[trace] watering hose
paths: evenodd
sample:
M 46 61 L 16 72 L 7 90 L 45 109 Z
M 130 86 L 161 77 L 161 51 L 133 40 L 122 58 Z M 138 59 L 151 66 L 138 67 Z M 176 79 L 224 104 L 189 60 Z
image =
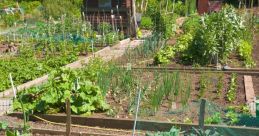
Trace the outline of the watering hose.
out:
M 94 127 L 86 126 L 71 124 L 72 127 L 86 128 L 90 129 L 94 129 L 108 131 L 121 132 L 132 133 L 132 131 L 122 130 L 114 129 L 106 128 L 102 128 Z M 66 126 L 66 124 L 64 123 L 60 123 L 49 121 L 38 116 L 34 115 L 31 115 L 34 117 L 44 122 L 55 125 Z M 142 134 L 146 134 L 142 132 L 137 132 L 135 133 Z

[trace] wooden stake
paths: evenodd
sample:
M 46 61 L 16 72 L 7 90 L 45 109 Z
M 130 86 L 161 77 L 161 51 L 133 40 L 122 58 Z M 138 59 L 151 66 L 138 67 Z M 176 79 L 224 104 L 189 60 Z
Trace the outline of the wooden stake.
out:
M 134 34 L 138 39 L 137 34 L 137 29 L 138 27 L 136 17 L 136 9 L 135 0 L 132 0 L 132 5 L 133 15 L 132 13 L 133 19 L 133 25 L 134 27 L 133 32 Z
M 70 105 L 70 101 L 67 97 L 66 102 L 66 111 L 67 115 L 66 120 L 66 136 L 71 136 L 71 110 Z
M 205 109 L 206 100 L 205 99 L 201 99 L 200 109 L 199 120 L 199 125 L 200 129 L 204 129 L 204 123 Z
M 15 99 L 16 97 L 16 90 L 13 82 L 11 73 L 9 73 L 9 77 L 11 84 L 14 96 Z

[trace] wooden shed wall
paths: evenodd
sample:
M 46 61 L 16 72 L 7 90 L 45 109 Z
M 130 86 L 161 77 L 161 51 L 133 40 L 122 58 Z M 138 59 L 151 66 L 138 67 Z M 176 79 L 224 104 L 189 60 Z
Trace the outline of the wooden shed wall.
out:
M 132 0 L 112 0 L 111 6 L 113 7 L 109 8 L 100 8 L 98 3 L 100 2 L 97 0 L 84 0 L 84 11 L 86 20 L 87 20 L 95 27 L 96 27 L 102 22 L 109 22 L 111 25 L 112 23 L 116 24 L 116 25 L 119 30 L 123 30 L 126 35 L 132 35 L 131 32 L 130 28 L 131 26 L 130 19 L 132 7 Z M 114 15 L 114 17 L 113 22 L 111 16 Z M 118 8 L 117 10 L 117 6 L 118 4 Z

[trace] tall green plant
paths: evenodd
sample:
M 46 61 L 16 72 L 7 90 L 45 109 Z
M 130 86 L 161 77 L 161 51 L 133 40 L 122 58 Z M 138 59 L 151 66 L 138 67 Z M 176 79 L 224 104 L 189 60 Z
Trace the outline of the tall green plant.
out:
M 233 73 L 231 76 L 231 79 L 229 88 L 227 94 L 227 100 L 231 102 L 235 101 L 237 93 L 237 86 L 238 88 L 237 83 L 237 74 Z

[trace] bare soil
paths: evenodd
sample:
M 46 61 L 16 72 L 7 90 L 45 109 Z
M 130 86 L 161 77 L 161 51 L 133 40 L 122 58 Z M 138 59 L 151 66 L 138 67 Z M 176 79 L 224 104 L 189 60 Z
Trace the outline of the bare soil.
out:
M 119 136 L 131 136 L 132 134 L 132 130 L 128 130 L 110 129 L 106 128 L 94 127 L 80 126 L 82 127 L 71 127 L 71 132 L 76 132 L 87 133 L 92 134 L 90 133 L 107 134 Z M 38 129 L 46 129 L 55 130 L 66 131 L 66 126 L 52 124 L 47 122 L 43 122 L 39 121 L 35 122 L 29 121 L 28 124 L 31 127 L 29 128 Z M 9 127 L 23 128 L 23 120 L 15 117 L 5 116 L 0 116 L 0 121 L 3 121 L 8 122 Z M 143 136 L 144 134 L 144 132 L 142 132 L 138 135 Z
M 187 85 L 187 79 L 191 79 L 192 83 L 191 84 L 191 93 L 189 98 L 188 103 L 184 108 L 181 102 L 181 97 L 185 95 L 180 93 L 177 97 L 175 102 L 176 106 L 176 109 L 172 109 L 172 103 L 171 96 L 167 97 L 163 99 L 162 103 L 156 113 L 151 109 L 150 100 L 148 97 L 146 99 L 142 99 L 140 107 L 139 119 L 161 121 L 167 121 L 185 122 L 186 118 L 189 118 L 193 123 L 198 123 L 199 104 L 199 84 L 201 76 L 200 74 L 182 74 L 182 79 L 183 85 Z M 204 96 L 201 98 L 205 98 L 208 102 L 207 109 L 208 107 L 206 116 L 213 114 L 213 112 L 223 112 L 229 106 L 241 106 L 246 104 L 245 95 L 243 76 L 238 76 L 237 81 L 238 89 L 237 87 L 236 98 L 233 102 L 229 102 L 226 96 L 229 88 L 231 75 L 223 75 L 223 88 L 220 93 L 217 93 L 216 88 L 217 88 L 218 80 L 219 75 L 217 74 L 210 73 L 207 80 L 209 80 Z M 134 113 L 129 112 L 129 98 L 120 98 L 118 102 L 118 96 L 113 96 L 109 92 L 106 98 L 108 103 L 113 107 L 117 114 L 112 117 L 119 118 L 129 118 L 134 119 Z M 95 113 L 92 117 L 108 117 L 107 113 Z M 150 78 L 150 79 L 145 79 L 149 82 L 153 82 L 149 80 L 153 78 L 151 74 L 149 72 L 143 76 L 143 79 Z M 216 105 L 212 109 L 209 104 Z M 216 107 L 221 108 L 216 110 Z

